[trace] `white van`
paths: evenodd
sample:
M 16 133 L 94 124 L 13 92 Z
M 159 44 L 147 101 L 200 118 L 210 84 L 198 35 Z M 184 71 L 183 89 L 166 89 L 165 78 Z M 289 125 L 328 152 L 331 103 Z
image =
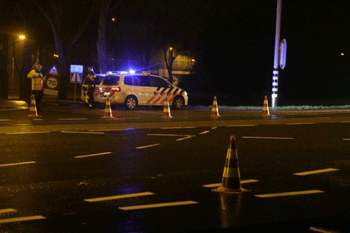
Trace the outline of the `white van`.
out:
M 158 106 L 163 106 L 166 99 L 169 99 L 169 105 L 176 109 L 181 109 L 188 105 L 188 94 L 182 89 L 173 85 L 161 77 L 148 74 L 115 73 L 113 74 L 109 74 L 104 77 L 99 87 L 100 93 L 100 97 L 98 101 L 101 103 L 105 103 L 107 95 L 109 96 L 111 105 L 124 105 L 129 111 L 139 105 Z

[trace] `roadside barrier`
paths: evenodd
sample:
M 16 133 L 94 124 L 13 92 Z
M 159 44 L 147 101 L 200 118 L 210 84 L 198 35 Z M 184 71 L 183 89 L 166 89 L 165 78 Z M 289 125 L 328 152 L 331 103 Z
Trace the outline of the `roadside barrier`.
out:
M 37 112 L 36 102 L 35 100 L 35 96 L 33 95 L 31 95 L 31 102 L 29 110 L 30 112 L 28 116 L 31 117 L 40 117 Z
M 214 118 L 220 117 L 218 109 L 217 99 L 215 95 L 214 97 L 213 104 L 211 112 L 211 117 Z
M 232 194 L 236 194 L 241 193 L 248 190 L 246 190 L 241 187 L 240 174 L 239 166 L 238 162 L 237 151 L 236 145 L 235 136 L 232 135 L 230 138 L 224 169 L 222 179 L 221 185 L 219 188 L 213 189 L 211 190 L 215 192 L 220 192 Z
M 170 111 L 170 108 L 168 99 L 167 98 L 164 102 L 164 105 L 163 114 L 162 118 L 172 118 Z
M 111 105 L 110 100 L 108 95 L 107 97 L 105 106 L 104 115 L 102 118 L 114 118 L 112 115 Z
M 269 116 L 270 114 L 268 104 L 268 100 L 266 95 L 265 95 L 263 104 L 263 108 L 262 112 L 264 116 Z

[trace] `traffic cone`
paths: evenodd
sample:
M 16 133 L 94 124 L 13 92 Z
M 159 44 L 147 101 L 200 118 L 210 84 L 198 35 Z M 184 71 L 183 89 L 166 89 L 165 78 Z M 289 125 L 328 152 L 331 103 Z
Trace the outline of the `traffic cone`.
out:
M 109 96 L 107 96 L 105 107 L 104 114 L 105 115 L 101 118 L 114 118 L 112 115 L 112 113 L 110 101 Z
M 215 118 L 220 117 L 218 109 L 217 99 L 215 95 L 214 97 L 213 104 L 211 112 L 211 117 Z
M 241 187 L 240 174 L 240 173 L 238 161 L 236 144 L 235 140 L 235 136 L 231 135 L 230 140 L 225 163 L 222 179 L 221 186 L 216 189 L 211 190 L 215 192 L 220 192 L 234 194 L 240 193 L 248 190 L 246 190 Z
M 170 108 L 168 99 L 167 98 L 164 102 L 164 106 L 162 119 L 163 118 L 168 118 L 166 119 L 172 118 L 170 111 Z
M 31 95 L 31 100 L 30 109 L 29 107 L 30 112 L 28 116 L 31 117 L 40 117 L 37 112 L 36 102 L 35 99 L 35 95 Z
M 269 116 L 270 114 L 268 104 L 268 100 L 266 94 L 264 98 L 263 108 L 262 112 L 264 116 Z

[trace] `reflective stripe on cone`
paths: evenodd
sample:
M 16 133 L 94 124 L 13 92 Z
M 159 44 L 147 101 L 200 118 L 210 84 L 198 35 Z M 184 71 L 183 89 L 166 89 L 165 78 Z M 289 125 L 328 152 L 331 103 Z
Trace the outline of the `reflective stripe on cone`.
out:
M 241 187 L 240 174 L 239 166 L 238 161 L 236 144 L 235 140 L 235 136 L 231 135 L 229 145 L 227 152 L 225 164 L 222 179 L 221 185 L 218 189 L 214 189 L 211 191 L 218 192 L 222 192 L 226 193 L 235 194 L 241 193 L 248 190 L 246 190 Z

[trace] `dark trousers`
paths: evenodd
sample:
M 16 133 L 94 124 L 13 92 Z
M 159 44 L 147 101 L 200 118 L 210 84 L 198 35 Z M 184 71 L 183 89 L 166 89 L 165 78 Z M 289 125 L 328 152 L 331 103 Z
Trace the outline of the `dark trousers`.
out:
M 43 91 L 41 90 L 32 90 L 32 95 L 36 96 L 35 97 L 36 106 L 38 111 L 40 110 L 40 106 L 43 93 Z

